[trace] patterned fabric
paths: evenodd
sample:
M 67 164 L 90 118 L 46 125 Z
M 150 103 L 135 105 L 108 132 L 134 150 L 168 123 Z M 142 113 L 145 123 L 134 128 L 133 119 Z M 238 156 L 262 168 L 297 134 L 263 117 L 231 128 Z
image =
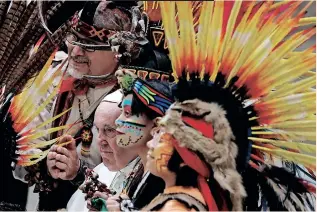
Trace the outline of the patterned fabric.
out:
M 143 103 L 144 104 L 149 108 L 161 115 L 164 115 L 166 111 L 171 105 L 173 102 L 165 96 L 160 93 L 154 89 L 144 81 L 139 79 L 136 79 L 134 83 L 133 90 L 132 88 L 133 91 Z
M 124 93 L 127 94 L 131 92 L 135 93 L 139 100 L 150 109 L 154 111 L 159 115 L 163 115 L 168 108 L 169 108 L 173 101 L 164 95 L 159 91 L 155 89 L 143 80 L 135 75 L 136 72 L 140 77 L 145 78 L 154 76 L 158 79 L 162 80 L 166 79 L 168 75 L 162 73 L 162 72 L 149 69 L 134 69 L 134 73 L 131 71 L 132 67 L 127 70 L 124 65 L 121 70 L 120 68 L 116 73 L 117 78 L 120 85 Z
M 121 193 L 126 187 L 131 178 L 135 175 L 136 171 L 140 165 L 141 164 L 140 159 L 139 157 L 134 160 L 126 167 L 123 169 L 119 171 L 118 171 L 111 184 L 110 187 L 118 193 Z
M 74 30 L 86 37 L 96 41 L 99 42 L 105 43 L 110 45 L 109 42 L 109 38 L 116 33 L 118 32 L 116 31 L 103 28 L 99 28 L 95 26 L 90 25 L 80 20 L 78 13 L 76 13 L 73 17 L 72 22 L 71 20 L 72 27 Z

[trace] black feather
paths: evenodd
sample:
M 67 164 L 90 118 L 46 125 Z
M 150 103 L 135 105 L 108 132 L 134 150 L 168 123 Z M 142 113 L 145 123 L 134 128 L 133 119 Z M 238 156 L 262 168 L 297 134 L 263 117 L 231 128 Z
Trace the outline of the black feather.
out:
M 271 212 L 272 211 L 285 211 L 286 209 L 283 205 L 279 200 L 280 199 L 275 192 L 271 186 L 269 185 L 265 176 L 259 173 L 257 179 L 259 183 L 261 190 L 262 200 L 263 198 L 266 202 Z
M 256 179 L 258 178 L 259 173 L 255 170 L 250 167 L 247 167 L 246 171 L 244 172 L 242 176 L 243 178 L 243 183 L 245 187 L 247 194 L 248 194 L 244 202 L 244 210 L 247 211 L 258 211 L 261 209 L 259 205 L 258 204 L 260 196 L 260 188 L 258 183 Z

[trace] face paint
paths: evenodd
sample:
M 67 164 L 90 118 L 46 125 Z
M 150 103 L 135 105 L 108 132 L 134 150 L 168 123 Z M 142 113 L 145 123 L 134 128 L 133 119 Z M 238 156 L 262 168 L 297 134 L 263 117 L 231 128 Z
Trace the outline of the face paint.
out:
M 141 124 L 130 122 L 128 122 L 120 120 L 116 120 L 116 125 L 118 126 L 122 126 L 119 128 L 117 128 L 118 135 L 117 136 L 117 141 L 123 146 L 127 146 L 132 143 L 136 143 L 141 139 L 143 138 L 143 130 L 141 130 L 147 126 Z M 119 142 L 118 140 L 119 138 Z
M 150 122 L 151 122 L 144 114 L 136 115 L 132 115 L 131 107 L 132 101 L 132 95 L 128 95 L 123 99 L 122 104 L 123 111 L 119 118 L 115 121 L 117 128 L 116 127 L 117 133 L 117 142 L 118 146 L 125 147 L 140 143 L 142 143 L 145 138 L 148 138 L 150 130 L 152 126 Z
M 149 169 L 151 173 L 159 177 L 165 176 L 170 173 L 167 166 L 170 159 L 174 151 L 174 148 L 172 143 L 166 138 L 170 137 L 165 133 L 164 129 L 154 128 L 152 132 L 153 139 L 146 144 L 149 148 L 149 149 L 147 157 L 147 163 L 146 165 L 148 169 Z

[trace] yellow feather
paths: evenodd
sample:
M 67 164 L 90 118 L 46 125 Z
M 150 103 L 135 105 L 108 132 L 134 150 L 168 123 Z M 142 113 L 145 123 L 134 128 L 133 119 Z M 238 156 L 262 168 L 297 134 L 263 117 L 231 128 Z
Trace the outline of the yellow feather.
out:
M 271 129 L 276 128 L 274 129 L 279 129 L 296 128 L 294 127 L 299 128 L 316 127 L 316 120 L 312 119 L 314 120 L 304 120 L 286 121 L 286 122 L 270 124 L 269 126 L 259 126 L 251 127 L 252 130 L 256 130 Z
M 33 129 L 35 130 L 39 129 L 52 122 L 63 115 L 70 111 L 72 108 L 72 107 L 55 116 L 47 120 L 41 124 L 35 127 L 37 128 Z
M 58 141 L 59 138 L 60 140 L 60 137 L 47 141 L 42 141 L 34 144 L 30 144 L 26 147 L 28 147 L 28 149 L 32 149 L 39 148 L 40 149 L 44 147 L 50 146 Z
M 243 49 L 244 45 L 247 41 L 249 38 L 251 34 L 246 27 L 248 22 L 248 18 L 256 2 L 252 2 L 248 8 L 242 19 L 236 29 L 229 43 L 228 48 L 227 47 L 224 56 L 225 59 L 226 57 L 226 62 L 227 66 L 222 68 L 227 69 L 232 69 L 234 64 L 236 63 L 236 61 L 240 54 Z
M 208 31 L 207 43 L 209 44 L 207 49 L 206 50 L 207 54 L 206 63 L 205 69 L 207 73 L 210 73 L 211 78 L 211 81 L 214 81 L 216 77 L 218 72 L 218 67 L 217 69 L 219 58 L 219 54 L 221 43 L 222 30 L 222 26 L 223 22 L 222 18 L 224 7 L 224 2 L 222 1 L 215 1 L 214 4 L 213 15 L 211 24 Z
M 175 7 L 175 2 L 161 1 L 160 4 L 162 16 L 162 23 L 163 23 L 167 41 L 169 47 L 170 57 L 173 69 L 174 76 L 178 76 L 176 77 L 176 81 L 181 74 L 182 68 L 181 60 L 182 56 L 182 55 L 179 49 L 183 49 L 181 43 L 179 42 L 178 33 L 177 27 L 175 19 L 176 14 L 175 13 L 176 8 Z
M 220 52 L 220 61 L 224 61 L 223 59 L 223 55 L 228 44 L 229 40 L 230 39 L 231 39 L 233 33 L 233 29 L 235 25 L 236 20 L 238 15 L 238 13 L 241 7 L 242 1 L 235 1 L 231 12 L 229 17 L 225 33 L 223 41 L 221 45 Z M 227 81 L 230 81 L 232 77 L 232 75 L 234 71 L 232 71 L 229 75 Z
M 295 82 L 283 84 L 281 87 L 281 89 L 279 89 L 273 92 L 270 92 L 268 96 L 264 98 L 263 97 L 263 101 L 268 101 L 278 97 L 286 96 L 291 94 L 295 94 L 299 92 L 304 92 L 308 89 L 316 85 L 316 76 L 312 77 L 309 77 L 307 78 L 294 83 Z
M 63 63 L 57 71 L 53 74 L 51 76 L 46 82 L 43 82 L 43 85 L 38 87 L 39 88 L 34 88 L 33 93 L 30 95 L 28 100 L 26 100 L 23 106 L 23 108 L 20 112 L 19 118 L 15 121 L 19 123 L 23 123 L 27 120 L 31 121 L 26 117 L 30 117 L 30 113 L 29 111 L 34 109 L 39 103 L 39 101 L 43 98 L 44 98 L 47 93 L 48 89 L 52 84 L 56 77 L 60 74 L 62 73 L 60 71 L 63 66 L 64 66 L 65 62 L 65 60 Z M 59 88 L 59 86 L 57 86 L 54 90 L 53 95 L 51 94 L 49 98 L 46 99 L 46 102 L 50 101 L 48 99 L 52 100 L 53 97 L 55 97 Z M 38 113 L 34 116 L 37 116 L 40 111 L 38 111 Z
M 210 26 L 212 15 L 208 15 L 213 13 L 214 2 L 213 1 L 209 1 L 202 5 L 201 14 L 200 18 L 199 19 L 199 30 L 197 35 L 198 55 L 197 54 L 199 66 L 200 64 L 199 70 L 201 70 L 201 74 L 200 78 L 202 79 L 205 72 L 205 67 L 204 63 L 206 58 L 207 53 L 206 49 L 208 49 L 209 45 L 207 41 L 208 36 L 206 36 L 210 27 Z
M 35 79 L 31 79 L 32 81 L 34 80 L 33 85 L 30 89 L 26 90 L 24 94 L 20 96 L 20 98 L 16 99 L 19 101 L 14 103 L 18 105 L 24 105 L 26 101 L 26 100 L 30 100 L 30 97 L 34 91 L 34 89 L 38 88 L 43 80 L 43 78 L 45 75 L 51 64 L 58 49 L 55 49 L 51 56 L 49 57 L 48 61 L 47 61 L 37 77 Z M 19 110 L 15 112 L 18 113 L 21 111 Z M 22 109 L 24 108 L 20 106 L 20 109 Z M 34 99 L 33 100 L 34 102 Z
M 281 72 L 276 72 L 276 74 L 272 74 L 272 75 L 264 79 L 263 78 L 261 83 L 266 84 L 268 85 L 266 89 L 266 91 L 272 90 L 271 89 L 284 84 L 290 81 L 298 78 L 308 71 L 309 70 L 311 70 L 315 68 L 316 64 L 315 58 L 310 58 L 308 59 L 307 59 L 301 63 L 295 65 L 291 68 L 287 69 L 285 68 L 284 70 L 282 69 L 284 72 L 280 71 Z
M 284 97 L 277 98 L 267 101 L 263 103 L 266 107 L 280 107 L 284 105 L 285 104 L 297 104 L 301 102 L 308 101 L 314 101 L 316 97 L 316 93 L 314 92 L 305 92 L 307 93 L 303 93 L 291 95 Z
M 59 89 L 59 87 L 58 85 L 54 90 L 45 100 L 33 113 L 28 114 L 28 116 L 24 116 L 22 120 L 21 118 L 21 123 L 23 123 L 25 124 L 30 122 L 31 121 L 41 113 L 47 105 L 51 102 L 54 97 L 56 97 L 57 93 Z M 17 131 L 18 132 L 22 130 L 20 127 L 19 129 L 16 129 Z M 62 83 L 60 81 L 60 83 L 59 85 Z M 17 123 L 19 123 L 18 120 Z
M 305 110 L 298 109 L 298 110 L 290 112 L 287 112 L 283 114 L 280 114 L 279 117 L 272 119 L 272 123 L 279 123 L 283 121 L 294 120 L 299 120 L 307 118 L 316 111 L 316 107 L 312 107 L 314 108 L 309 108 Z
M 193 17 L 191 4 L 187 4 L 189 2 L 179 1 L 177 3 L 179 22 L 180 40 L 182 40 L 182 47 L 184 47 L 180 50 L 185 53 L 186 52 L 188 53 L 184 54 L 184 59 L 187 61 L 187 65 L 186 70 L 192 72 L 197 70 L 197 51 L 195 37 L 195 32 L 193 28 L 194 21 Z M 186 46 L 183 44 L 187 44 Z
M 297 26 L 297 27 L 302 26 L 313 24 L 316 24 L 316 17 L 309 17 L 305 18 L 301 18 Z
M 270 149 L 265 147 L 261 147 L 256 145 L 252 145 L 252 147 L 256 149 L 261 150 L 268 153 L 273 154 L 289 161 L 297 163 L 302 164 L 309 167 L 314 167 L 315 170 L 316 164 L 316 158 L 312 156 L 306 155 L 301 154 L 279 149 Z
M 287 148 L 289 148 L 303 152 L 305 152 L 311 154 L 316 154 L 316 145 L 301 143 L 294 142 L 288 141 L 284 141 L 267 139 L 252 137 L 248 137 L 248 139 L 253 141 L 256 142 L 265 143 L 269 143 L 274 145 L 278 147 Z
M 22 144 L 21 145 L 33 140 L 44 136 L 57 131 L 66 129 L 70 127 L 71 125 L 69 124 L 67 125 L 61 126 L 48 129 L 37 132 L 31 135 L 28 135 L 23 137 L 18 140 L 17 141 L 18 144 Z
M 291 131 L 289 128 L 287 131 L 283 130 L 264 131 L 254 131 L 253 130 L 252 135 L 263 135 L 267 137 L 274 138 L 278 136 L 280 136 L 289 141 L 299 141 L 314 140 L 316 137 L 316 131 L 311 128 L 307 132 L 295 130 Z
M 307 31 L 302 31 L 298 32 L 293 35 L 287 40 L 277 49 L 274 51 L 276 51 L 275 54 L 271 54 L 271 60 L 266 60 L 269 62 L 266 67 L 268 69 L 265 73 L 263 76 L 263 77 L 272 75 L 275 71 L 275 69 L 270 69 L 268 68 L 274 67 L 275 64 L 277 60 L 280 60 L 287 52 L 292 51 L 296 48 L 315 34 L 315 32 L 314 28 Z
M 234 69 L 230 71 L 230 74 L 226 83 L 226 87 L 230 83 L 229 79 L 235 75 L 239 70 L 241 68 L 242 70 L 243 68 L 250 64 L 247 61 L 252 52 L 263 42 L 264 42 L 264 39 L 259 40 L 259 30 L 257 26 L 259 22 L 263 12 L 267 10 L 270 4 L 264 3 L 260 8 L 256 14 L 255 14 L 247 28 L 246 28 L 250 34 L 250 36 L 247 41 L 245 45 L 244 43 L 243 49 L 235 63 Z M 245 72 L 246 77 L 253 69 L 249 68 L 248 74 L 246 73 Z M 242 74 L 241 79 L 245 79 L 246 78 Z M 261 52 L 261 49 L 257 51 L 257 52 Z
M 24 167 L 29 166 L 36 164 L 40 161 L 44 159 L 47 155 L 49 151 L 49 149 L 37 155 L 33 155 L 35 156 L 32 158 L 37 158 L 36 160 L 32 160 L 31 162 L 31 160 L 20 162 L 18 160 L 18 165 L 20 165 Z
M 274 4 L 271 6 L 270 7 L 270 11 L 278 8 L 284 5 L 284 4 L 288 4 L 290 2 L 288 1 L 280 1 L 282 2 L 278 2 Z

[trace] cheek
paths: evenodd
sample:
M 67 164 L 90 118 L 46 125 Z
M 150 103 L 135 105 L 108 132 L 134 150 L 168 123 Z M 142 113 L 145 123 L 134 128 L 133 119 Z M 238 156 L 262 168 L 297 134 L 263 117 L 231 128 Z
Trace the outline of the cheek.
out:
M 115 137 L 114 139 L 111 139 L 108 143 L 111 149 L 112 149 L 114 154 L 120 154 L 120 149 L 117 144 L 116 141 Z
M 155 161 L 152 159 L 147 159 L 146 168 L 153 174 L 159 177 L 158 174 Z
M 105 54 L 102 52 L 97 52 L 94 54 L 88 55 L 88 59 L 89 58 L 91 62 L 91 66 L 94 66 L 95 68 L 100 67 L 104 67 L 111 63 L 114 57 L 111 56 L 111 54 Z
M 160 172 L 164 173 L 164 172 L 168 171 L 168 170 L 167 166 L 170 159 L 173 153 L 173 147 L 170 145 L 159 145 L 154 149 L 153 154 L 154 159 L 155 157 L 156 167 L 157 171 Z
M 117 135 L 116 138 L 116 142 L 119 147 L 124 148 L 128 146 L 132 143 L 131 140 L 132 142 L 131 136 L 127 135 L 129 134 L 125 134 L 123 135 Z
M 126 124 L 122 126 L 122 129 L 126 135 L 134 137 L 139 137 L 143 135 L 144 131 L 143 131 L 144 129 L 140 127 L 131 125 L 129 125 Z
M 89 59 L 91 63 L 90 62 L 90 66 L 94 66 L 97 64 L 95 63 L 101 62 L 97 59 L 99 58 L 92 54 L 86 54 L 87 58 Z
M 108 167 L 109 166 L 117 165 L 116 164 L 116 160 L 115 162 L 114 158 L 106 157 L 102 157 L 103 164 Z

